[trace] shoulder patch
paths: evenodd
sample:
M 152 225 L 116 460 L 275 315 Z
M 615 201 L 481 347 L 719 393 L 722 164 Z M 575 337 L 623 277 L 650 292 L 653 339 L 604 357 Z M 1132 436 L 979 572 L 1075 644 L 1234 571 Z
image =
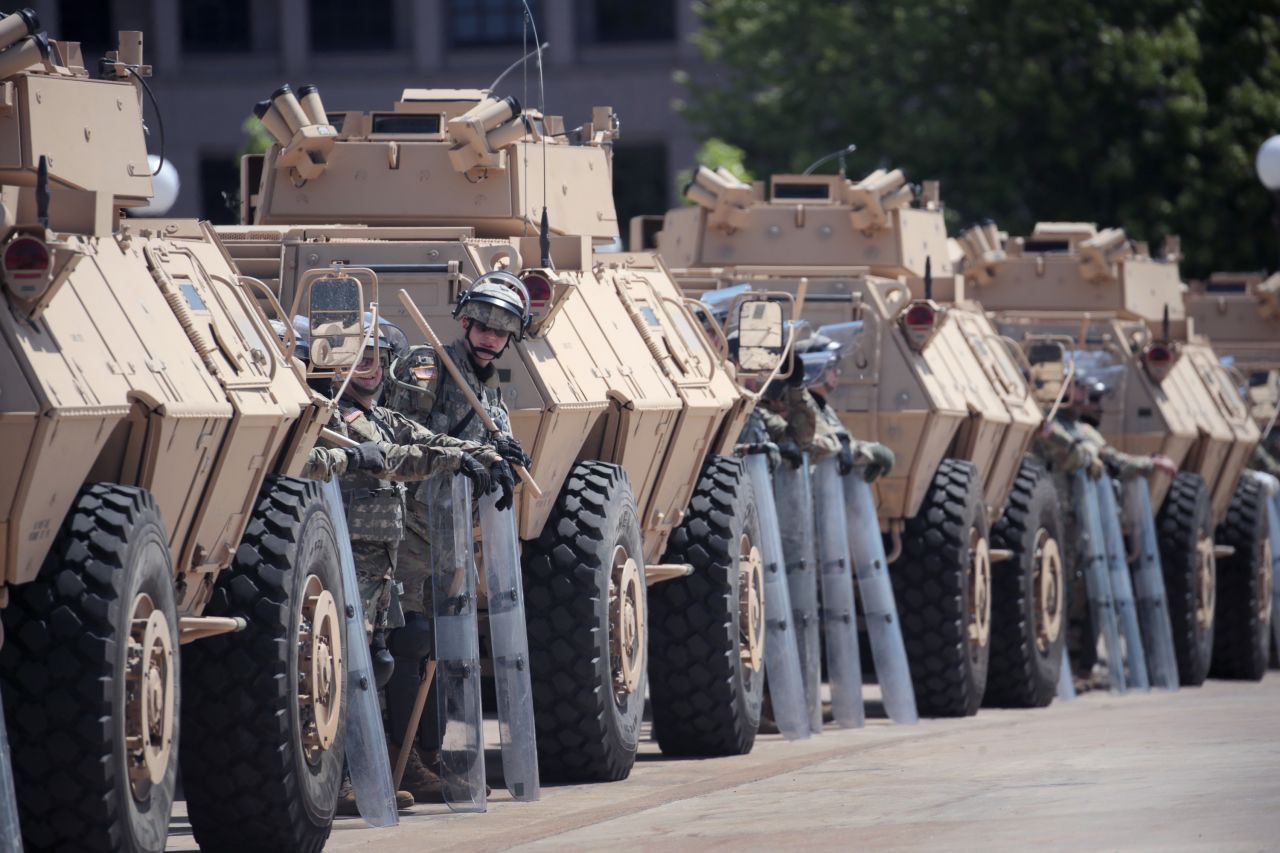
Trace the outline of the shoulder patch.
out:
M 412 375 L 416 380 L 425 382 L 430 380 L 435 376 L 436 370 L 434 363 L 429 364 L 414 366 L 411 371 Z
M 353 422 L 359 418 L 363 414 L 361 410 L 353 407 L 343 413 L 343 421 L 349 424 Z

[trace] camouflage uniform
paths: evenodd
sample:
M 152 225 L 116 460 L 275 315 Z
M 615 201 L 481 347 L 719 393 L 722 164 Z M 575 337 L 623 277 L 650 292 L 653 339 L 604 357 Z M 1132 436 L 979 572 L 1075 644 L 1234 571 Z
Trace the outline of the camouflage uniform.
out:
M 808 449 L 812 463 L 818 463 L 835 456 L 841 451 L 843 442 L 847 440 L 856 453 L 857 446 L 833 408 L 829 406 L 824 396 L 810 390 L 810 395 L 814 402 L 817 410 L 815 437 Z
M 404 416 L 378 405 L 368 410 L 345 398 L 329 423 L 329 428 L 356 441 L 381 441 L 387 464 L 383 472 L 347 471 L 347 454 L 340 448 L 316 447 L 311 451 L 301 476 L 326 481 L 338 475 L 342 490 L 358 580 L 366 618 L 371 631 L 386 628 L 391 598 L 391 585 L 395 575 L 397 548 L 405 533 L 405 481 L 418 481 L 442 472 L 458 472 L 463 454 L 482 450 L 475 444 L 430 432 Z
M 785 397 L 788 405 L 788 418 L 770 410 L 761 404 L 754 406 L 737 441 L 738 449 L 744 450 L 749 446 L 762 446 L 789 441 L 794 442 L 803 449 L 812 443 L 816 428 L 816 417 L 817 407 L 808 393 L 802 388 L 788 386 Z M 770 468 L 776 468 L 781 460 L 776 449 L 769 449 Z
M 392 382 L 387 404 L 425 425 L 432 431 L 454 438 L 483 443 L 490 438 L 481 419 L 477 416 L 459 387 L 438 362 L 432 346 L 414 346 L 392 366 Z M 408 498 L 405 537 L 398 547 L 400 575 L 410 602 L 420 601 L 425 614 L 430 616 L 433 611 L 428 555 L 426 515 L 429 511 L 425 487 L 420 487 Z M 481 378 L 467 352 L 464 341 L 458 340 L 446 347 L 448 354 L 501 433 L 511 434 L 509 414 L 502 399 L 496 368 L 490 366 L 485 378 Z
M 1149 476 L 1155 468 L 1152 458 L 1148 456 L 1138 456 L 1121 452 L 1108 444 L 1106 440 L 1094 426 L 1078 420 L 1075 424 L 1077 434 L 1081 440 L 1091 446 L 1104 463 L 1113 478 L 1120 481 L 1127 481 L 1139 476 Z

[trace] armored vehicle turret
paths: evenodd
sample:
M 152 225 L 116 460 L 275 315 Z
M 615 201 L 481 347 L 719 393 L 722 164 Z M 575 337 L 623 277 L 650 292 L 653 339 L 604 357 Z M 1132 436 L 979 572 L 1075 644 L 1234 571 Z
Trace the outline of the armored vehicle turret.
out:
M 1015 490 L 1021 505 L 1030 501 L 1040 474 L 1023 470 L 1024 454 L 1041 419 L 1018 364 L 981 311 L 964 302 L 963 282 L 953 270 L 936 182 L 917 193 L 900 171 L 879 170 L 856 182 L 841 175 L 774 175 L 767 189 L 703 167 L 696 171 L 685 193 L 693 204 L 632 223 L 633 247 L 650 238 L 688 296 L 740 284 L 803 295 L 803 318 L 844 340 L 841 384 L 830 401 L 854 437 L 886 443 L 899 458 L 891 474 L 874 483 L 881 528 L 890 537 L 892 570 L 920 713 L 943 716 L 975 713 L 990 683 L 989 702 L 1005 704 L 1046 704 L 1052 698 L 1062 640 L 1055 633 L 1037 650 L 1033 641 L 1013 641 L 1018 649 L 1005 654 L 1006 635 L 1022 617 L 991 611 L 993 575 L 1014 575 L 1003 567 L 993 570 L 991 560 L 1014 560 L 1019 578 L 1043 575 L 1041 563 L 1055 567 L 1054 522 L 1041 545 L 1033 543 L 1038 526 L 1023 537 L 998 526 L 996 546 L 992 534 Z M 1030 515 L 1052 518 L 1053 512 L 1036 498 Z
M 92 78 L 76 43 L 47 40 L 29 11 L 0 18 L 0 130 L 0 448 L 0 595 L 4 632 L 0 660 L 5 715 L 10 725 L 22 829 L 30 849 L 163 850 L 180 760 L 191 827 L 201 845 L 319 849 L 328 834 L 342 769 L 343 595 L 334 530 L 316 485 L 295 478 L 326 417 L 209 226 L 201 222 L 128 218 L 126 209 L 145 205 L 153 191 L 143 120 L 145 66 L 140 32 L 125 32 Z
M 380 281 L 382 314 L 422 341 L 396 291 L 407 294 L 446 343 L 461 333 L 453 312 L 460 292 L 487 270 L 504 269 L 520 275 L 532 300 L 531 330 L 496 362 L 515 434 L 535 459 L 532 471 L 543 495 L 521 490 L 519 513 L 542 779 L 585 780 L 624 778 L 634 762 L 647 679 L 662 749 L 683 754 L 741 753 L 751 749 L 762 697 L 760 577 L 754 507 L 739 461 L 728 455 L 751 405 L 654 254 L 597 252 L 618 236 L 611 186 L 611 152 L 618 125 L 609 107 L 597 107 L 590 121 L 575 128 L 489 91 L 407 89 L 390 110 L 325 112 L 313 90 L 296 106 L 287 91 L 258 107 L 277 142 L 263 158 L 245 160 L 242 185 L 244 225 L 220 230 L 242 273 L 259 277 L 287 306 L 307 270 L 357 266 Z
M 1162 259 L 1153 258 L 1145 244 L 1131 241 L 1123 230 L 1084 223 L 1039 223 L 1028 238 L 1008 238 L 990 224 L 973 226 L 958 237 L 970 293 L 991 313 L 1000 332 L 1022 342 L 1048 337 L 1064 340 L 1080 372 L 1102 382 L 1108 390 L 1100 427 L 1107 440 L 1125 452 L 1169 455 L 1182 469 L 1174 480 L 1158 474 L 1152 480 L 1153 505 L 1158 508 L 1161 547 L 1182 683 L 1198 684 L 1211 672 L 1228 677 L 1258 677 L 1252 649 L 1267 636 L 1249 579 L 1263 571 L 1266 524 L 1256 484 L 1240 477 L 1260 435 L 1234 380 L 1184 308 L 1176 237 L 1167 242 Z

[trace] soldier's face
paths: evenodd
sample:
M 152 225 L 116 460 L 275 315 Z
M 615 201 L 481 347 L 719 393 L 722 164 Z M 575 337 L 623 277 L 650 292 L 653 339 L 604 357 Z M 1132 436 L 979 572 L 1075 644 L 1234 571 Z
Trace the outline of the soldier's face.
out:
M 366 356 L 356 365 L 356 375 L 352 376 L 350 384 L 360 391 L 366 394 L 375 394 L 382 384 L 383 376 L 383 368 L 380 360 L 375 357 Z M 372 375 L 360 375 L 366 374 L 373 369 Z
M 509 343 L 511 333 L 490 327 L 473 319 L 467 319 L 466 324 L 466 336 L 472 356 L 479 364 L 488 364 L 497 357 Z

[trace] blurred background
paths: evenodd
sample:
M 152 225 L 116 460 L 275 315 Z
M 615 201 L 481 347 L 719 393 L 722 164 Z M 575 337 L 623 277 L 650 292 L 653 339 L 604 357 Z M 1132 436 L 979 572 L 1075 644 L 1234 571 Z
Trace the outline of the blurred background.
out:
M 1038 220 L 1081 220 L 1122 227 L 1157 246 L 1168 233 L 1182 235 L 1188 277 L 1219 269 L 1275 269 L 1280 252 L 1276 203 L 1254 174 L 1254 155 L 1262 141 L 1280 130 L 1280 0 L 1125 0 L 861 0 L 527 0 L 545 51 L 546 108 L 574 127 L 594 105 L 612 105 L 623 124 L 614 165 L 619 222 L 679 203 L 679 176 L 699 158 L 749 176 L 802 168 L 835 148 L 857 144 L 846 165 L 854 179 L 880 166 L 903 167 L 911 181 L 939 178 L 953 228 L 988 217 L 1020 234 Z M 232 222 L 240 153 L 264 143 L 246 120 L 253 105 L 283 83 L 316 83 L 329 110 L 388 108 L 405 87 L 483 87 L 535 43 L 521 0 L 41 0 L 32 4 L 51 36 L 82 41 L 88 61 L 115 45 L 117 29 L 141 29 L 163 118 L 165 151 L 183 180 L 174 214 Z M 538 105 L 536 67 L 506 77 L 499 91 Z M 158 124 L 148 107 L 152 153 L 159 150 Z

